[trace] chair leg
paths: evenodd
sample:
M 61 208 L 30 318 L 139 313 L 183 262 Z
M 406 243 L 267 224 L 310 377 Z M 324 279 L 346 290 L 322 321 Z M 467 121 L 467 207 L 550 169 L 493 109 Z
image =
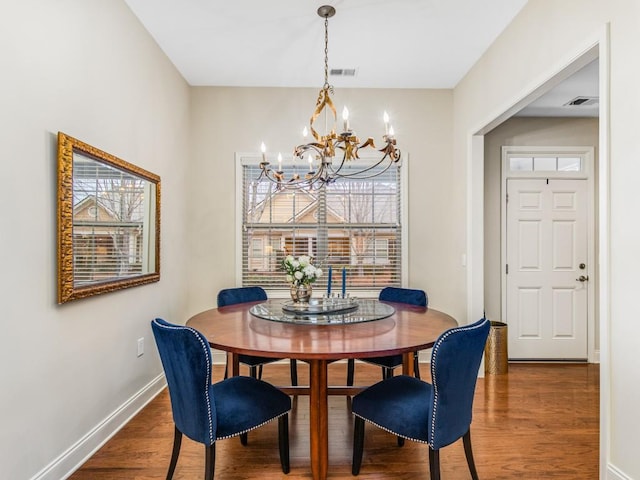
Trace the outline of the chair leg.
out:
M 398 436 L 397 439 L 397 444 L 399 447 L 403 447 L 405 443 L 405 438 L 403 437 Z
M 213 480 L 214 476 L 215 464 L 215 442 L 213 444 L 205 448 L 205 480 Z
M 182 432 L 178 428 L 174 426 L 174 439 L 172 453 L 169 468 L 167 473 L 166 480 L 172 480 L 173 476 L 177 462 L 181 446 Z
M 297 371 L 297 363 L 295 359 L 290 359 L 290 366 L 291 382 L 293 386 L 297 386 L 298 384 Z
M 281 465 L 283 473 L 288 474 L 290 470 L 289 442 L 288 425 L 288 413 L 279 417 L 278 422 L 279 450 Z
M 259 365 L 258 370 L 258 374 L 257 378 L 260 379 L 262 379 L 263 367 L 263 365 Z
M 473 455 L 470 434 L 469 430 L 463 437 L 463 442 L 464 446 L 465 454 L 471 475 L 473 480 L 479 480 L 474 461 Z
M 251 377 L 256 378 L 260 378 L 262 373 L 262 365 L 260 365 L 258 370 L 258 366 L 250 366 L 249 369 L 249 373 Z M 239 435 L 242 446 L 246 446 L 248 442 L 248 433 L 243 433 Z
M 429 454 L 430 476 L 430 480 L 440 480 L 440 469 L 439 454 L 439 450 L 433 450 L 429 445 Z
M 355 359 L 348 359 L 347 368 L 347 386 L 353 386 L 354 382 Z
M 354 417 L 354 434 L 353 447 L 352 470 L 352 475 L 358 475 L 361 467 L 363 453 L 364 439 L 364 420 L 359 417 Z
M 419 365 L 419 352 L 415 351 L 417 352 L 414 352 L 414 374 L 415 378 L 420 379 L 421 379 Z

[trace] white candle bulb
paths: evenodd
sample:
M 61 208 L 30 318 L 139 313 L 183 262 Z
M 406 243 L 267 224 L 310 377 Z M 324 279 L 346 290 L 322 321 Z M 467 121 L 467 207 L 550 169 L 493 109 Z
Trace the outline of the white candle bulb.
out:
M 266 151 L 266 147 L 263 141 L 261 144 L 261 146 L 262 158 L 265 163 L 266 161 L 266 157 L 265 153 Z
M 345 132 L 348 131 L 349 125 L 348 119 L 349 117 L 349 112 L 346 106 L 343 109 L 342 115 L 343 121 L 343 127 Z
M 306 140 L 306 138 L 308 135 L 308 130 L 306 126 L 305 126 L 302 133 L 303 136 Z
M 385 129 L 385 134 L 389 135 L 389 116 L 387 112 L 385 111 L 384 110 L 383 118 Z
M 282 171 L 282 157 L 281 153 L 278 153 L 278 171 Z
M 393 137 L 394 135 L 394 131 L 393 126 L 390 126 L 389 129 L 389 136 Z
M 309 154 L 308 157 L 309 167 L 309 171 L 312 172 L 313 170 L 313 158 L 311 154 Z

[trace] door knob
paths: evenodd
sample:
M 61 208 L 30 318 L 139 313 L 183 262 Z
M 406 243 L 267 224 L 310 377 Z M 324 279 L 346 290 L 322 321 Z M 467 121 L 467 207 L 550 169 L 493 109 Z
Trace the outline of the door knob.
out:
M 580 277 L 576 279 L 577 281 L 584 282 L 589 280 L 589 276 L 587 275 L 588 276 L 581 275 Z

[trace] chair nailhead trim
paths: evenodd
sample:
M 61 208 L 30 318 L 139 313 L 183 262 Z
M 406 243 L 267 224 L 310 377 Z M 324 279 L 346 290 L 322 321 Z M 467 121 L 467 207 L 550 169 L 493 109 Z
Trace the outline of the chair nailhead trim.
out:
M 387 432 L 400 437 L 423 444 L 428 443 L 427 441 L 406 436 L 393 431 L 370 420 L 359 415 L 355 413 L 352 414 L 357 417 L 358 417 L 367 422 Z
M 438 390 L 435 369 L 437 352 L 440 346 L 448 336 L 454 333 L 467 330 L 473 330 L 481 327 L 489 320 L 485 319 L 485 322 L 480 323 L 473 327 L 465 326 L 452 329 L 448 331 L 437 341 L 432 350 L 431 363 L 432 384 L 434 393 L 434 399 L 431 430 L 431 441 L 427 442 L 433 450 L 435 432 L 435 423 L 437 412 L 437 408 Z
M 163 325 L 156 322 L 157 325 L 163 328 L 172 329 L 186 329 L 196 336 L 202 347 L 207 361 L 207 378 L 205 386 L 205 396 L 207 404 L 207 410 L 209 425 L 209 441 L 212 445 L 216 440 L 213 434 L 213 429 L 211 413 L 211 403 L 209 395 L 209 387 L 211 383 L 211 369 L 210 348 L 208 344 L 205 345 L 202 339 L 196 330 L 190 327 L 183 326 L 176 327 Z
M 274 420 L 279 418 L 284 415 L 285 415 L 291 411 L 289 410 L 281 414 L 271 418 L 260 424 L 252 427 L 250 428 L 233 434 L 220 437 L 217 437 L 216 440 L 222 440 L 235 437 L 236 436 L 249 432 L 258 428 Z

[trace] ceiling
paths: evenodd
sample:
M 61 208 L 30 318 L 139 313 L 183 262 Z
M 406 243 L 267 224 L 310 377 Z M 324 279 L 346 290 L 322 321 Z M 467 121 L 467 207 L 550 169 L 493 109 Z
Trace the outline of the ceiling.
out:
M 190 85 L 197 86 L 286 87 L 321 87 L 324 81 L 324 20 L 315 12 L 329 0 L 236 0 L 223 2 L 219 0 L 124 0 Z M 329 19 L 329 69 L 355 69 L 355 76 L 330 76 L 329 83 L 339 88 L 453 88 L 523 7 L 526 0 L 333 0 L 336 14 Z M 566 107 L 566 103 L 579 96 L 598 97 L 598 61 L 588 65 L 519 112 L 517 116 L 598 116 L 598 104 L 590 101 L 580 106 Z
M 565 80 L 518 112 L 515 116 L 542 117 L 554 116 L 565 117 L 599 117 L 599 61 L 596 59 L 582 68 Z M 578 100 L 576 105 L 569 104 L 577 99 L 584 99 L 584 101 Z
M 190 85 L 211 86 L 321 87 L 324 81 L 324 20 L 316 13 L 319 6 L 327 4 L 328 0 L 303 1 L 299 0 L 124 0 Z M 355 77 L 330 77 L 329 82 L 336 87 L 371 88 L 453 88 L 527 2 L 523 0 L 335 0 L 330 3 L 336 10 L 336 15 L 329 19 L 329 69 L 356 69 Z

